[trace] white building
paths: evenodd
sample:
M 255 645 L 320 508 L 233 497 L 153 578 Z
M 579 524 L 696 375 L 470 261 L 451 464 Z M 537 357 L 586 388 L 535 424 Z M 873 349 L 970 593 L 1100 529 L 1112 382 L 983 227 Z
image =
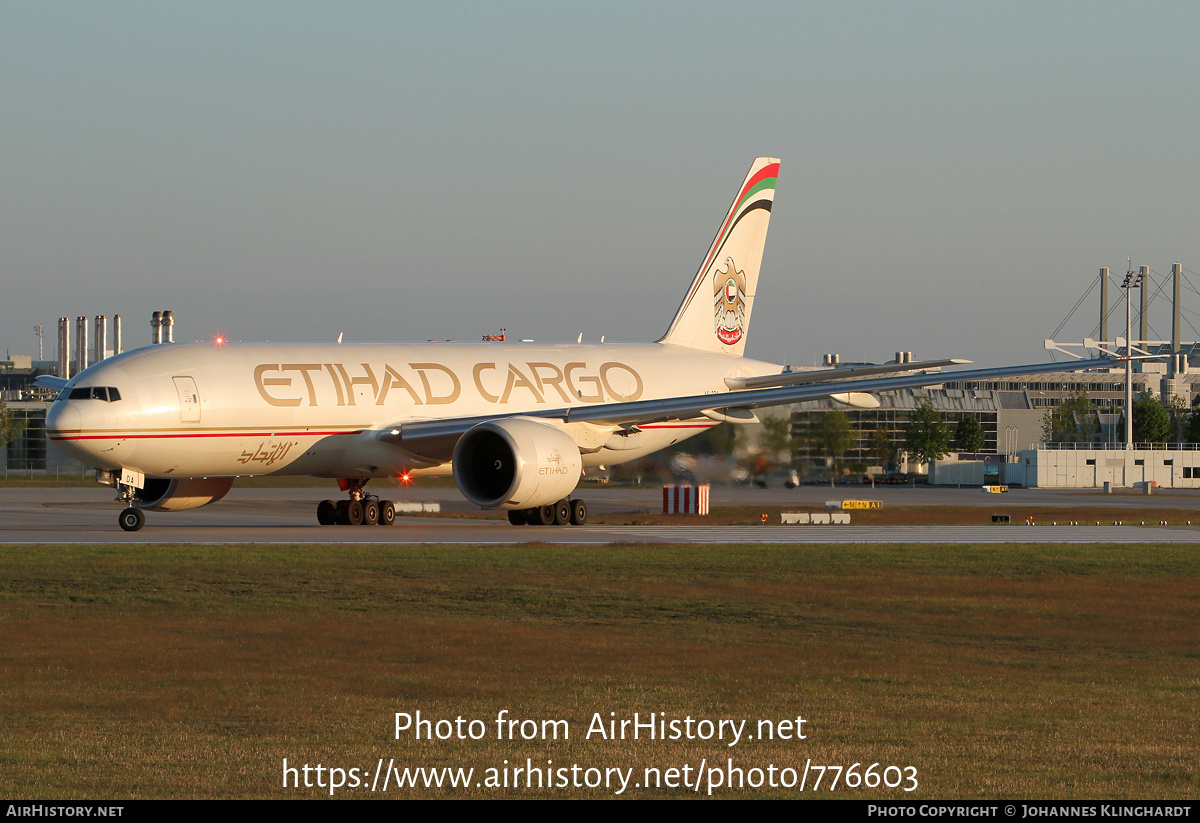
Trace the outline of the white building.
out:
M 1102 488 L 1107 482 L 1115 488 L 1144 486 L 1148 481 L 1168 488 L 1200 488 L 1200 452 L 1195 444 L 1172 444 L 1128 450 L 1119 447 L 1107 448 L 1067 443 L 1021 451 L 1016 462 L 1006 464 L 1004 482 L 1027 487 Z

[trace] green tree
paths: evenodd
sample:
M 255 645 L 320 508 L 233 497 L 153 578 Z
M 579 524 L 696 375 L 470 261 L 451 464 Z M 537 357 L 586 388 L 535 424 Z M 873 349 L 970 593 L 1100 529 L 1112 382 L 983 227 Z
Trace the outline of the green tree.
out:
M 1165 443 L 1170 436 L 1171 430 L 1170 415 L 1157 400 L 1147 393 L 1142 393 L 1135 400 L 1133 406 L 1133 442 L 1138 443 Z
M 855 442 L 855 432 L 847 416 L 842 411 L 835 409 L 820 414 L 810 430 L 810 438 L 822 455 L 830 459 L 831 469 L 831 483 L 836 473 L 837 461 Z
M 782 460 L 786 465 L 791 465 L 795 451 L 795 439 L 792 434 L 792 425 L 790 417 L 769 416 L 761 419 L 762 428 L 758 438 L 758 444 L 763 454 L 769 459 L 779 459 L 782 454 Z
M 0 399 L 0 449 L 19 437 L 26 427 L 26 421 L 17 417 L 4 401 Z
M 1043 439 L 1047 442 L 1090 442 L 1100 429 L 1089 398 L 1085 392 L 1080 392 L 1063 400 L 1056 406 L 1047 411 L 1043 419 Z
M 977 418 L 969 415 L 964 415 L 960 419 L 955 430 L 955 444 L 958 451 L 975 453 L 983 449 L 985 442 L 985 433 Z
M 732 454 L 736 446 L 739 435 L 740 426 L 735 424 L 723 423 L 708 429 L 701 434 L 676 444 L 671 449 L 671 453 L 683 452 L 691 454 L 728 456 Z
M 951 433 L 943 415 L 927 400 L 913 412 L 905 431 L 905 448 L 922 463 L 940 459 L 948 454 L 950 449 Z
M 1185 398 L 1178 395 L 1172 395 L 1168 410 L 1170 421 L 1170 442 L 1177 443 L 1187 442 L 1187 429 L 1191 415 L 1191 411 Z
M 895 456 L 895 449 L 890 432 L 882 422 L 875 428 L 870 436 L 871 448 L 873 454 L 885 470 L 888 463 L 893 461 Z
M 1184 442 L 1193 443 L 1200 443 L 1200 407 L 1192 410 L 1187 417 L 1183 432 L 1183 438 Z

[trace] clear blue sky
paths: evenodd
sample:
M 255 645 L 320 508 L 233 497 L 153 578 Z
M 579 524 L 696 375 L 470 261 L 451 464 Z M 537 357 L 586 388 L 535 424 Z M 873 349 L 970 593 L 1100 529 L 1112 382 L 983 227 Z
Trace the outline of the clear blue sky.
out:
M 783 161 L 747 354 L 809 364 L 830 350 L 847 359 L 886 360 L 897 348 L 994 364 L 1048 360 L 1041 346 L 1103 264 L 1123 272 L 1127 256 L 1165 275 L 1173 261 L 1200 272 L 1200 176 L 1197 172 L 1200 5 L 1193 3 L 336 3 L 5 3 L 0 10 L 0 348 L 37 356 L 33 324 L 44 323 L 49 359 L 58 316 L 123 314 L 127 346 L 148 343 L 153 309 L 174 309 L 177 339 L 206 339 L 218 330 L 235 339 L 471 340 L 504 326 L 519 338 L 651 340 L 663 333 L 752 157 L 768 153 Z M 1097 308 L 1091 299 L 1059 338 L 1091 334 Z M 1168 308 L 1161 301 L 1151 322 L 1169 336 Z

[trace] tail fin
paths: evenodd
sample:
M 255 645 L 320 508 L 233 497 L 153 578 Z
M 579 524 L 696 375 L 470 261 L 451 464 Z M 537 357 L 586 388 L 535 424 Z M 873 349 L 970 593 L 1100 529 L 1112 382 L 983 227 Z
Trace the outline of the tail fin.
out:
M 755 160 L 735 199 L 670 327 L 660 342 L 741 356 L 744 350 L 776 184 L 780 160 L 761 156 Z

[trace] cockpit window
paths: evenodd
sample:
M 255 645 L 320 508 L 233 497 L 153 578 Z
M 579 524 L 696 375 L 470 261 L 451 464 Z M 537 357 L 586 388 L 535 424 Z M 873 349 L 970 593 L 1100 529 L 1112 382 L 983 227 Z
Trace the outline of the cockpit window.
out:
M 69 395 L 65 389 L 58 399 L 78 400 L 87 399 L 95 399 L 107 402 L 114 402 L 120 400 L 120 395 L 118 391 L 115 387 L 76 387 L 69 390 Z

